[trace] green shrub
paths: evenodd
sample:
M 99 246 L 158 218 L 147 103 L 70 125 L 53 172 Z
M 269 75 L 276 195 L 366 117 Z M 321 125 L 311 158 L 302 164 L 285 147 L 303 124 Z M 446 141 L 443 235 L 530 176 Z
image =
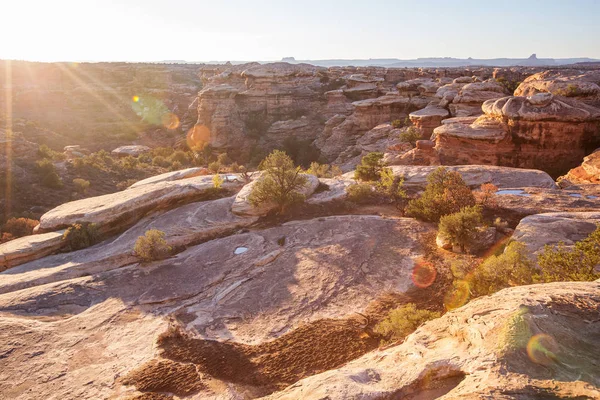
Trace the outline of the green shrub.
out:
M 371 152 L 362 158 L 360 163 L 357 167 L 355 171 L 354 177 L 356 180 L 369 181 L 378 181 L 380 178 L 380 173 L 384 167 L 383 160 L 384 155 L 380 152 Z
M 476 238 L 479 228 L 483 223 L 482 211 L 480 206 L 465 207 L 456 213 L 445 215 L 440 218 L 439 227 L 439 233 L 441 237 L 454 245 L 460 246 L 461 250 L 464 252 L 467 246 L 473 243 Z
M 275 204 L 279 213 L 284 212 L 286 208 L 304 200 L 304 195 L 298 192 L 307 185 L 307 178 L 301 174 L 301 169 L 295 166 L 290 157 L 283 151 L 275 150 L 261 162 L 259 169 L 263 171 L 263 175 L 258 180 L 255 184 L 249 196 L 249 201 L 256 206 L 271 203 Z
M 40 222 L 37 220 L 26 218 L 11 218 L 3 225 L 2 231 L 11 235 L 14 237 L 21 237 L 33 234 L 33 230 Z
M 217 162 L 218 162 L 222 165 L 227 165 L 231 164 L 231 160 L 228 155 L 227 153 L 222 153 L 217 156 Z
M 152 165 L 165 168 L 169 166 L 170 164 L 170 162 L 162 156 L 155 156 L 152 161 Z
M 80 223 L 75 223 L 67 229 L 63 235 L 63 240 L 68 241 L 68 246 L 71 251 L 82 249 L 93 245 L 99 240 L 99 236 L 97 228 L 95 224 L 86 222 L 82 222 Z
M 172 172 L 173 171 L 177 171 L 182 169 L 183 167 L 183 165 L 178 161 L 173 161 L 170 168 Z
M 320 150 L 313 145 L 311 140 L 300 140 L 293 136 L 286 138 L 283 142 L 283 149 L 285 153 L 289 155 L 294 163 L 305 168 L 309 166 L 313 162 L 319 160 L 321 155 Z
M 380 334 L 386 342 L 391 342 L 401 340 L 417 329 L 419 326 L 428 321 L 440 317 L 440 313 L 422 309 L 418 309 L 414 303 L 409 303 L 398 308 L 391 310 L 386 318 L 375 326 L 374 332 Z
M 144 261 L 153 261 L 166 258 L 171 254 L 172 248 L 167 243 L 165 239 L 165 233 L 156 229 L 152 229 L 145 232 L 145 235 L 138 237 L 134 246 L 134 251 L 136 255 Z
M 383 198 L 389 200 L 399 208 L 403 208 L 405 204 L 405 200 L 407 196 L 403 188 L 404 178 L 394 176 L 393 171 L 389 168 L 383 168 L 380 173 L 380 179 L 376 186 L 376 188 Z
M 183 151 L 179 150 L 173 152 L 168 158 L 171 163 L 177 162 L 181 165 L 184 165 L 189 163 L 189 157 L 187 153 Z
M 471 191 L 458 172 L 452 172 L 448 171 L 443 167 L 439 167 L 427 177 L 428 184 L 420 198 L 411 200 L 408 204 L 406 211 L 408 215 L 425 221 L 438 222 L 442 216 L 454 213 L 459 211 L 463 208 L 475 205 L 475 199 Z
M 564 281 L 592 281 L 600 278 L 600 273 L 596 272 L 596 268 L 600 263 L 600 226 L 586 238 L 580 241 L 576 242 L 572 248 L 566 248 L 562 242 L 555 246 L 546 245 L 543 250 L 538 256 L 537 261 L 541 271 L 541 281 L 545 282 Z
M 221 164 L 217 161 L 213 162 L 208 165 L 208 169 L 214 174 L 218 174 L 221 169 Z
M 340 168 L 336 166 L 331 166 L 328 164 L 320 164 L 317 162 L 312 162 L 309 167 L 306 171 L 306 173 L 314 175 L 320 178 L 332 178 L 338 176 L 342 174 L 342 172 Z
M 398 129 L 402 128 L 406 126 L 410 126 L 411 124 L 411 122 L 409 116 L 405 116 L 407 117 L 403 120 L 397 119 L 392 121 L 391 123 L 392 127 Z
M 413 147 L 416 145 L 416 141 L 421 139 L 421 132 L 415 127 L 411 126 L 399 135 L 400 141 L 410 143 Z
M 371 184 L 367 183 L 359 183 L 350 185 L 346 189 L 348 196 L 348 200 L 354 203 L 359 204 L 369 204 L 374 202 L 378 200 L 378 195 L 375 189 Z
M 125 157 L 121 159 L 120 160 L 120 164 L 124 167 L 122 168 L 131 169 L 135 169 L 139 166 L 139 162 L 138 158 L 136 158 L 130 155 L 129 155 Z
M 166 158 L 172 155 L 175 150 L 171 147 L 158 147 L 151 150 L 151 153 L 153 157 L 160 156 Z
M 522 243 L 513 241 L 508 244 L 504 252 L 497 256 L 493 255 L 488 258 L 475 268 L 470 277 L 470 291 L 472 296 L 477 297 L 494 293 L 502 289 L 510 287 L 531 284 L 538 280 L 538 271 L 536 270 L 534 262 L 530 259 L 526 246 Z
M 43 159 L 36 162 L 35 172 L 37 173 L 40 178 L 41 183 L 45 186 L 51 188 L 61 188 L 63 185 L 62 181 L 56 171 L 54 164 L 48 159 Z
M 77 192 L 81 193 L 82 194 L 86 193 L 88 189 L 90 186 L 90 182 L 84 179 L 79 178 L 75 178 L 72 182 Z

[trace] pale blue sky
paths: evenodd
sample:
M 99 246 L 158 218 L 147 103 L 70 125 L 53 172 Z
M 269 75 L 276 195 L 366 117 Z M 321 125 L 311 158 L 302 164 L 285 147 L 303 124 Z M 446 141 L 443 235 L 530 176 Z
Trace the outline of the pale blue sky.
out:
M 375 0 L 358 2 L 354 0 L 274 0 L 173 0 L 169 1 L 147 0 L 0 0 L 0 11 L 3 17 L 0 26 L 0 58 L 52 61 L 92 60 L 97 61 L 148 61 L 172 59 L 194 61 L 225 60 L 278 60 L 289 55 L 297 59 L 364 58 L 392 58 L 409 59 L 421 57 L 497 58 L 502 57 L 524 58 L 535 52 L 540 57 L 585 57 L 600 58 L 600 0 L 498 0 L 494 1 L 456 0 Z

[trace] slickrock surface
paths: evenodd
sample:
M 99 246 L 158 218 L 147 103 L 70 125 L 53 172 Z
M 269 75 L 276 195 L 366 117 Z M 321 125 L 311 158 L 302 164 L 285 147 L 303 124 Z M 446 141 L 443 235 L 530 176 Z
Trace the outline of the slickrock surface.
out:
M 149 152 L 151 150 L 150 147 L 142 145 L 129 145 L 125 146 L 122 146 L 115 149 L 110 152 L 114 155 L 126 157 L 124 156 L 138 156 L 145 153 Z
M 73 252 L 50 256 L 12 268 L 0 277 L 0 293 L 18 290 L 28 287 L 75 278 L 118 268 L 139 261 L 133 252 L 136 240 L 148 230 L 157 229 L 164 232 L 167 243 L 174 248 L 186 247 L 216 238 L 235 233 L 239 229 L 249 226 L 257 220 L 253 217 L 239 217 L 230 212 L 234 197 L 211 201 L 192 203 L 158 215 L 153 215 L 143 219 L 122 234 L 93 247 Z M 30 239 L 48 234 L 29 236 Z M 46 254 L 41 254 L 38 258 Z
M 560 70 L 550 70 L 541 72 L 531 75 L 524 79 L 515 92 L 515 96 L 530 96 L 540 92 L 544 93 L 547 92 L 556 95 L 570 97 L 596 107 L 600 107 L 600 71 L 595 70 L 585 71 L 574 69 L 562 69 Z
M 157 209 L 168 209 L 179 203 L 189 202 L 200 199 L 211 194 L 214 187 L 212 176 L 199 176 L 194 178 L 144 185 L 115 193 L 66 203 L 44 214 L 40 220 L 40 230 L 45 231 L 60 229 L 77 222 L 85 222 L 96 223 L 100 231 L 119 231 L 134 223 L 150 211 Z M 225 181 L 222 188 L 235 188 L 240 186 L 239 182 Z
M 136 188 L 144 185 L 157 183 L 160 182 L 172 181 L 190 178 L 197 176 L 204 175 L 207 170 L 204 168 L 195 167 L 166 173 L 158 175 L 145 179 L 139 181 L 130 186 L 130 188 Z
M 0 272 L 11 267 L 40 258 L 44 257 L 62 248 L 66 244 L 62 239 L 64 231 L 52 232 L 43 234 L 26 236 L 9 241 L 0 245 Z
M 415 260 L 422 256 L 419 236 L 430 231 L 428 226 L 411 219 L 387 219 L 371 216 L 343 216 L 288 223 L 275 228 L 230 236 L 194 246 L 172 258 L 143 266 L 137 264 L 0 295 L 0 351 L 3 367 L 0 373 L 0 392 L 22 399 L 58 396 L 65 398 L 103 398 L 132 392 L 133 388 L 122 386 L 122 376 L 156 358 L 155 339 L 167 329 L 165 317 L 172 316 L 200 339 L 232 339 L 237 343 L 258 344 L 276 338 L 308 322 L 332 317 L 339 318 L 361 311 L 385 290 L 404 292 L 413 287 L 411 276 Z M 225 392 L 236 393 L 234 385 L 227 389 L 221 384 L 219 393 L 213 385 L 195 398 L 216 398 Z
M 600 398 L 600 370 L 596 360 L 600 357 L 597 343 L 600 327 L 598 323 L 600 296 L 600 282 L 565 282 L 505 289 L 493 295 L 474 300 L 467 305 L 423 325 L 400 345 L 372 352 L 338 369 L 307 378 L 267 398 L 284 400 L 301 399 L 379 399 L 383 398 L 414 399 L 481 399 Z
M 490 81 L 469 83 L 461 87 L 457 95 L 453 97 L 452 103 L 448 105 L 453 116 L 460 117 L 478 115 L 482 115 L 481 106 L 485 101 L 492 99 L 497 99 L 503 97 L 507 94 L 506 89 L 500 84 L 491 79 Z
M 512 238 L 527 245 L 529 250 L 533 253 L 542 250 L 545 245 L 556 245 L 560 242 L 564 242 L 565 245 L 572 245 L 577 241 L 582 240 L 595 230 L 600 220 L 600 212 L 570 212 L 548 213 L 533 215 L 527 217 L 521 220 L 514 233 Z

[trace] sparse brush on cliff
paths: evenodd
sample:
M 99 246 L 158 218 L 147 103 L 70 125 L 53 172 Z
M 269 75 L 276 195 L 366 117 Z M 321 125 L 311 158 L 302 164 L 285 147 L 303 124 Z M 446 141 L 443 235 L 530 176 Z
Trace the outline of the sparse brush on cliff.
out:
M 450 171 L 443 167 L 439 167 L 427 177 L 428 184 L 420 198 L 411 200 L 408 204 L 406 211 L 409 216 L 426 221 L 433 222 L 438 222 L 442 216 L 454 213 L 460 211 L 463 207 L 467 207 L 475 205 L 475 199 L 469 187 L 467 186 L 459 173 Z
M 320 178 L 331 178 L 342 175 L 342 171 L 339 167 L 334 165 L 332 166 L 328 164 L 320 164 L 317 162 L 312 162 L 309 167 L 306 171 L 306 173 L 314 175 Z
M 399 135 L 400 141 L 410 143 L 413 147 L 416 145 L 416 141 L 421 139 L 421 132 L 415 127 L 411 126 Z
M 33 234 L 33 230 L 40 222 L 37 220 L 26 218 L 10 218 L 4 225 L 2 228 L 3 233 L 7 233 L 16 238 L 25 236 Z
M 56 189 L 62 187 L 63 183 L 61 179 L 57 173 L 54 164 L 48 159 L 43 159 L 36 162 L 36 166 L 35 170 L 39 177 L 42 184 L 47 187 Z
M 84 179 L 78 178 L 76 178 L 72 181 L 76 191 L 81 194 L 85 194 L 90 186 L 90 182 Z
M 145 262 L 151 261 L 160 260 L 168 257 L 171 253 L 172 249 L 168 244 L 164 238 L 165 234 L 164 232 L 156 229 L 152 229 L 145 232 L 144 236 L 139 236 L 134 246 L 134 253 Z
M 253 205 L 258 206 L 267 203 L 273 203 L 277 205 L 277 209 L 279 213 L 284 212 L 287 208 L 304 200 L 304 195 L 298 192 L 307 185 L 307 178 L 301 174 L 301 169 L 295 166 L 290 157 L 284 152 L 275 149 L 270 155 L 261 162 L 259 169 L 263 171 L 263 175 L 257 180 L 248 199 Z

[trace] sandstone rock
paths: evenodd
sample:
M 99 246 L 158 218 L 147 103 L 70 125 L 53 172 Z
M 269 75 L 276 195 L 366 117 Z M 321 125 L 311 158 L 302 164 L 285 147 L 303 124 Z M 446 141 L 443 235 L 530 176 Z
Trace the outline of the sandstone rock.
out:
M 546 93 L 573 98 L 593 106 L 600 107 L 600 72 L 596 70 L 586 71 L 571 69 L 563 69 L 559 70 L 550 70 L 537 73 L 526 78 L 515 91 L 515 96 L 531 96 L 541 92 Z
M 595 184 L 600 183 L 600 152 L 597 151 L 584 158 L 581 165 L 570 170 L 567 175 L 561 178 L 565 179 L 574 184 L 589 183 Z
M 173 248 L 187 247 L 233 233 L 256 222 L 257 218 L 236 216 L 230 211 L 235 197 L 230 197 L 218 200 L 192 203 L 158 215 L 154 215 L 143 219 L 122 234 L 89 248 L 69 253 L 55 255 L 21 265 L 10 270 L 10 274 L 0 277 L 0 293 L 10 292 L 33 286 L 68 280 L 116 269 L 139 261 L 133 252 L 136 240 L 148 230 L 156 229 L 165 233 L 164 239 Z M 27 261 L 46 256 L 43 249 L 36 248 L 35 258 L 31 258 Z M 29 236 L 30 238 L 41 237 L 51 234 Z
M 419 140 L 417 141 L 416 142 L 416 147 L 417 149 L 426 150 L 430 150 L 434 148 L 435 144 L 436 143 L 430 140 Z
M 460 166 L 444 166 L 447 170 L 459 172 L 467 185 L 474 189 L 479 187 L 484 183 L 492 183 L 500 188 L 536 187 L 541 188 L 557 188 L 556 184 L 550 176 L 543 171 L 491 166 L 475 165 L 464 165 Z M 424 189 L 427 183 L 427 176 L 437 168 L 436 166 L 390 166 L 395 176 L 404 176 L 404 186 L 408 189 L 419 191 Z M 343 175 L 344 178 L 349 179 L 353 178 L 353 171 Z
M 243 187 L 236 196 L 231 208 L 232 212 L 237 215 L 246 216 L 264 216 L 276 208 L 276 204 L 264 204 L 258 207 L 251 204 L 248 199 L 254 186 L 261 178 L 260 176 Z M 314 192 L 319 184 L 319 180 L 316 176 L 308 174 L 303 174 L 307 179 L 307 184 L 299 192 L 307 198 Z
M 114 155 L 125 157 L 126 156 L 138 156 L 145 153 L 149 152 L 151 150 L 148 146 L 138 145 L 129 145 L 127 146 L 122 146 L 115 149 L 110 152 Z
M 77 222 L 88 222 L 97 224 L 99 230 L 105 232 L 116 232 L 133 224 L 150 211 L 158 209 L 167 209 L 176 204 L 194 201 L 206 196 L 213 188 L 212 176 L 201 176 L 177 181 L 162 182 L 131 188 L 121 192 L 69 202 L 62 205 L 46 213 L 40 219 L 40 231 L 54 230 L 69 226 Z M 225 181 L 222 187 L 226 189 L 240 187 L 239 183 Z
M 457 95 L 453 98 L 452 102 L 449 106 L 451 112 L 453 116 L 469 116 L 482 114 L 481 105 L 487 100 L 500 98 L 505 96 L 506 94 L 504 87 L 498 83 L 492 80 L 491 81 L 470 83 L 462 87 Z
M 26 236 L 9 241 L 0 245 L 0 272 L 11 267 L 44 257 L 57 251 L 64 247 L 66 243 L 62 239 L 63 231 L 51 232 L 43 234 Z
M 545 245 L 556 245 L 561 242 L 568 246 L 573 244 L 577 241 L 582 240 L 595 230 L 598 223 L 600 223 L 600 212 L 562 212 L 560 213 L 550 213 L 531 215 L 521 220 L 514 233 L 512 239 L 526 244 L 531 253 L 537 253 L 542 250 Z
M 522 216 L 546 213 L 568 211 L 575 211 L 579 212 L 592 211 L 600 208 L 600 187 L 592 184 L 588 187 L 577 190 L 561 190 L 541 188 L 530 188 L 526 187 L 516 188 L 506 188 L 497 192 L 494 197 L 497 204 L 500 209 L 509 210 Z
M 505 97 L 500 99 L 487 101 L 481 106 L 486 115 L 477 119 L 468 126 L 450 119 L 434 131 L 437 151 L 443 164 L 459 164 L 478 163 L 516 167 L 542 169 L 556 176 L 577 165 L 591 146 L 598 144 L 597 130 L 600 125 L 600 110 L 572 99 L 558 98 L 548 93 L 544 94 L 540 93 L 527 98 L 523 97 Z
M 411 276 L 415 262 L 422 255 L 418 236 L 431 231 L 428 226 L 411 219 L 387 219 L 365 216 L 344 216 L 289 223 L 279 227 L 213 240 L 191 248 L 170 259 L 143 266 L 134 265 L 56 283 L 46 284 L 0 295 L 0 354 L 4 355 L 0 391 L 13 397 L 20 396 L 24 398 L 60 396 L 64 398 L 106 398 L 132 394 L 132 389 L 120 384 L 124 375 L 157 356 L 157 336 L 167 330 L 167 319 L 178 321 L 199 338 L 250 344 L 264 343 L 311 321 L 347 316 L 364 310 L 371 301 L 386 290 L 405 292 L 413 287 Z M 215 389 L 227 387 L 227 392 L 236 396 L 248 389 L 221 384 L 214 377 Z M 212 392 L 197 394 L 201 398 L 215 398 L 224 393 Z M 31 388 L 32 392 L 22 391 L 24 386 Z M 241 246 L 248 250 L 236 254 Z
M 600 397 L 598 368 L 595 361 L 600 355 L 594 346 L 589 345 L 600 332 L 597 324 L 587 322 L 597 318 L 597 304 L 600 299 L 600 282 L 562 282 L 512 288 L 478 299 L 437 319 L 426 323 L 399 345 L 374 351 L 337 369 L 307 378 L 267 398 L 273 400 L 287 400 L 303 398 L 336 400 L 341 399 L 414 398 L 424 399 L 442 398 L 513 398 L 517 392 L 520 398 L 539 398 L 540 394 L 550 397 L 580 396 L 584 398 Z M 536 346 L 544 346 L 544 350 L 538 351 Z
M 154 184 L 160 182 L 164 182 L 173 181 L 191 178 L 198 176 L 204 175 L 205 168 L 197 167 L 193 167 L 195 168 L 190 168 L 166 173 L 150 177 L 139 181 L 130 186 L 129 189 L 138 187 L 149 184 Z M 221 176 L 224 178 L 225 175 Z
M 410 113 L 409 116 L 411 121 L 421 132 L 423 138 L 429 138 L 435 128 L 441 125 L 441 121 L 449 116 L 449 113 L 446 109 L 436 106 L 429 105 L 423 109 Z

